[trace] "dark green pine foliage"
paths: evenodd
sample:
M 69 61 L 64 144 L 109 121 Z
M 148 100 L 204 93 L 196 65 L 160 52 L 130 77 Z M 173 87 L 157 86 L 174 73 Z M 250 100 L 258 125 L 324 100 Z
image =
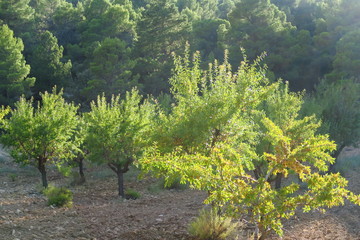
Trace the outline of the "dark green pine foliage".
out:
M 176 7 L 177 5 L 179 11 L 189 16 L 194 16 L 189 19 L 193 20 L 202 19 L 214 19 L 216 18 L 218 1 L 216 0 L 178 0 L 176 3 Z
M 87 97 L 89 101 L 96 98 L 97 95 L 104 93 L 108 96 L 114 94 L 125 93 L 125 91 L 130 90 L 134 87 L 139 85 L 137 79 L 139 77 L 133 74 L 133 69 L 136 63 L 136 62 L 131 59 L 131 48 L 127 46 L 126 42 L 117 38 L 107 38 L 101 42 L 97 48 L 95 48 L 90 64 L 91 78 L 87 83 L 87 87 L 83 90 L 83 94 Z
M 333 64 L 333 71 L 326 77 L 335 81 L 344 78 L 354 78 L 352 77 L 358 78 L 360 75 L 360 47 L 359 43 L 360 39 L 360 30 L 356 29 L 348 32 L 337 42 L 336 47 L 336 53 L 334 57 Z
M 137 28 L 138 40 L 135 45 L 135 53 L 138 59 L 138 63 L 136 67 L 136 72 L 140 74 L 140 83 L 143 84 L 147 92 L 156 95 L 163 91 L 168 92 L 169 87 L 167 81 L 170 75 L 172 66 L 171 53 L 173 52 L 177 52 L 183 48 L 188 37 L 189 36 L 190 26 L 185 17 L 179 13 L 175 5 L 166 0 L 156 0 L 151 2 L 142 13 L 142 17 L 138 24 Z
M 13 104 L 17 100 L 21 94 L 30 95 L 30 87 L 34 84 L 35 80 L 34 78 L 28 78 L 28 74 L 30 73 L 30 66 L 26 64 L 26 62 L 22 53 L 24 46 L 22 40 L 19 38 L 14 37 L 13 32 L 7 25 L 0 25 L 0 93 L 0 104 L 5 105 Z
M 122 93 L 129 89 L 125 86 L 132 86 L 136 85 L 136 74 L 132 75 L 132 69 L 134 64 L 131 47 L 136 36 L 136 22 L 139 17 L 138 13 L 133 9 L 132 2 L 128 0 L 118 0 L 114 1 L 102 0 L 86 0 L 78 4 L 76 10 L 81 14 L 82 20 L 78 21 L 74 37 L 74 43 L 67 44 L 66 48 L 73 63 L 73 74 L 74 80 L 72 90 L 76 100 L 83 103 L 82 106 L 87 106 L 96 96 L 104 91 L 109 92 L 108 95 Z
M 237 0 L 219 0 L 217 8 L 218 8 L 217 17 L 222 19 L 226 19 L 228 18 L 228 14 L 235 8 L 235 2 L 237 2 Z
M 34 9 L 29 6 L 30 0 L 4 0 L 0 1 L 0 24 L 3 23 L 7 24 L 17 35 L 24 31 L 26 31 L 29 23 L 31 23 L 34 19 Z
M 206 19 L 193 22 L 191 39 L 190 44 L 191 42 L 191 48 L 196 51 L 200 51 L 203 59 L 206 59 L 206 63 L 211 63 L 215 58 L 220 60 L 223 56 L 223 49 L 220 43 L 222 40 L 223 33 L 222 29 L 226 31 L 230 27 L 230 23 L 226 20 L 222 19 Z
M 34 49 L 32 54 L 30 63 L 31 67 L 31 76 L 35 76 L 37 80 L 34 89 L 35 93 L 43 91 L 51 90 L 55 85 L 61 87 L 68 85 L 71 79 L 71 69 L 72 65 L 70 61 L 62 62 L 63 54 L 63 47 L 58 45 L 56 37 L 51 33 L 49 31 L 45 31 L 38 36 L 36 48 Z
M 107 37 L 117 37 L 127 41 L 128 43 L 132 42 L 133 37 L 135 37 L 135 28 L 137 16 L 136 12 L 134 11 L 130 1 L 119 1 L 118 5 L 115 0 L 113 3 L 108 0 L 89 0 L 84 2 L 84 11 L 85 21 L 80 25 L 81 39 L 83 45 L 88 46 L 96 41 L 100 41 Z
M 84 19 L 83 13 L 81 5 L 77 7 L 72 5 L 71 3 L 63 3 L 54 11 L 52 19 L 49 26 L 49 30 L 57 37 L 59 44 L 65 47 L 69 44 L 79 44 L 80 40 L 80 33 L 78 29 L 79 26 Z
M 318 72 L 309 67 L 311 62 L 311 57 L 315 54 L 312 44 L 312 37 L 309 31 L 305 30 L 298 31 L 287 19 L 286 14 L 275 5 L 268 0 L 244 0 L 236 4 L 235 8 L 229 15 L 229 21 L 231 26 L 224 38 L 224 42 L 223 46 L 231 49 L 231 54 L 230 59 L 234 66 L 238 65 L 242 59 L 242 55 L 239 46 L 244 48 L 249 58 L 253 59 L 262 52 L 266 52 L 268 55 L 265 61 L 269 68 L 276 78 L 283 78 L 290 82 L 291 89 L 301 90 L 305 88 L 312 88 L 315 81 L 312 74 L 317 74 Z M 302 69 L 309 69 L 309 71 L 305 71 Z
M 36 32 L 42 32 L 47 30 L 51 31 L 53 30 L 54 18 L 56 13 L 59 9 L 71 4 L 69 3 L 65 0 L 32 0 L 30 4 L 34 8 L 35 12 L 34 17 L 34 23 L 35 21 L 34 27 Z
M 285 13 L 281 11 L 273 4 L 268 0 L 245 0 L 237 3 L 235 8 L 229 15 L 229 19 L 231 26 L 226 40 L 230 49 L 232 49 L 230 58 L 235 64 L 233 65 L 238 65 L 242 56 L 239 46 L 245 48 L 249 58 L 253 59 L 262 52 L 265 51 L 270 55 L 267 60 L 270 70 L 277 71 L 281 70 L 287 63 L 287 59 L 283 59 L 281 55 L 283 48 L 287 48 L 292 40 L 291 37 L 291 31 L 296 30 L 286 19 Z

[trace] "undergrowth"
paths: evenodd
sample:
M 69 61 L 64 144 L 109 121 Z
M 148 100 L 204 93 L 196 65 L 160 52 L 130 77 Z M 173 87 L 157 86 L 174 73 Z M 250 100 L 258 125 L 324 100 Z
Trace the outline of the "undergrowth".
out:
M 73 201 L 72 203 L 73 197 L 73 196 L 72 192 L 68 189 L 64 187 L 60 187 L 50 186 L 49 187 L 43 190 L 44 195 L 48 198 L 48 202 L 47 202 L 49 206 L 64 207 L 72 207 Z
M 239 228 L 239 223 L 232 221 L 232 218 L 219 215 L 216 210 L 212 209 L 210 210 L 201 210 L 200 214 L 194 221 L 190 223 L 189 232 L 194 237 L 198 240 L 218 240 L 233 239 L 237 229 Z

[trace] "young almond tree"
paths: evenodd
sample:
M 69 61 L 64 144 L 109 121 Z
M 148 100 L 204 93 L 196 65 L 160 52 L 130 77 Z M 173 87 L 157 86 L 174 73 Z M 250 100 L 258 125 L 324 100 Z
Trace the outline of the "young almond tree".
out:
M 34 103 L 32 99 L 28 101 L 23 97 L 15 104 L 15 107 L 11 112 L 10 118 L 3 119 L 1 126 L 5 133 L 1 136 L 1 141 L 5 146 L 9 146 L 11 150 L 11 156 L 19 163 L 25 165 L 30 164 L 36 166 L 41 173 L 42 181 L 42 185 L 46 188 L 48 185 L 46 168 L 46 164 L 53 163 L 60 167 L 65 160 L 73 158 L 73 152 L 77 152 L 78 144 L 74 139 L 77 123 L 77 113 L 78 107 L 71 103 L 67 103 L 62 96 L 63 92 L 56 93 L 56 88 L 54 88 L 52 93 L 45 92 L 41 95 L 42 101 L 37 104 L 37 107 L 33 107 Z
M 298 93 L 290 92 L 289 89 L 288 83 L 282 84 L 281 82 L 276 89 L 270 94 L 258 108 L 262 113 L 258 120 L 260 124 L 258 132 L 263 133 L 259 135 L 259 142 L 257 145 L 257 152 L 260 156 L 263 152 L 270 153 L 274 153 L 276 150 L 270 141 L 267 135 L 268 130 L 262 122 L 266 118 L 274 123 L 278 127 L 279 127 L 284 134 L 292 138 L 292 145 L 299 145 L 306 136 L 305 134 L 306 130 L 303 126 L 311 126 L 311 124 L 318 125 L 313 117 L 309 118 L 306 118 L 304 123 L 299 124 L 299 112 L 302 107 L 303 102 L 302 98 L 304 93 Z M 256 178 L 260 177 L 264 174 L 265 170 L 268 166 L 267 161 L 261 158 L 260 161 L 256 163 L 254 173 Z M 275 181 L 275 188 L 281 188 L 281 182 L 283 175 L 279 172 L 276 176 L 272 173 L 267 180 L 269 182 Z
M 298 118 L 298 112 L 302 104 L 301 95 L 289 93 L 287 86 L 280 83 L 270 84 L 265 77 L 265 69 L 261 67 L 259 58 L 253 65 L 244 60 L 236 73 L 232 73 L 231 67 L 227 62 L 226 55 L 224 64 L 215 63 L 208 72 L 201 71 L 197 53 L 191 65 L 187 55 L 183 58 L 175 57 L 175 74 L 170 81 L 175 101 L 169 114 L 164 113 L 160 114 L 154 137 L 156 142 L 139 162 L 145 171 L 149 171 L 166 178 L 168 183 L 176 176 L 181 176 L 181 182 L 187 182 L 193 188 L 208 191 L 208 197 L 204 202 L 213 204 L 224 214 L 238 217 L 249 216 L 255 228 L 254 239 L 265 239 L 271 231 L 283 235 L 281 220 L 291 217 L 299 207 L 306 211 L 313 209 L 323 209 L 344 204 L 345 198 L 360 205 L 359 197 L 346 189 L 347 181 L 338 174 L 323 174 L 327 169 L 327 164 L 334 161 L 329 152 L 335 149 L 335 144 L 328 140 L 328 136 L 315 134 L 319 124 L 313 117 Z M 291 174 L 296 174 L 307 186 L 307 190 L 301 191 L 299 184 L 290 180 L 283 186 L 270 183 L 278 176 L 288 179 Z M 294 105 L 289 107 L 288 99 Z
M 118 180 L 118 195 L 125 198 L 123 175 L 129 170 L 129 166 L 140 156 L 145 146 L 149 140 L 149 134 L 151 119 L 154 109 L 152 105 L 146 100 L 142 103 L 142 99 L 137 90 L 127 91 L 125 99 L 120 100 L 120 96 L 113 96 L 109 103 L 104 96 L 98 96 L 97 102 L 93 101 L 91 104 L 91 111 L 83 116 L 87 125 L 87 133 L 85 139 L 85 147 L 89 151 L 88 156 L 89 160 L 99 163 L 105 163 L 116 173 Z

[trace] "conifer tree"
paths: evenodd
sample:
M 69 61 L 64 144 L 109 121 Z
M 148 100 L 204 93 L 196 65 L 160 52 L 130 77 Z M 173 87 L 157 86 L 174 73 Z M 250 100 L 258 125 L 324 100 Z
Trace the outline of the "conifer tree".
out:
M 64 48 L 58 45 L 57 39 L 50 31 L 45 31 L 39 35 L 39 38 L 36 46 L 32 54 L 30 63 L 31 65 L 31 75 L 36 77 L 37 81 L 35 85 L 35 91 L 40 92 L 50 90 L 56 85 L 62 87 L 68 85 L 71 79 L 71 69 L 72 65 L 70 60 L 66 62 L 62 62 Z
M 97 95 L 103 92 L 106 93 L 106 96 L 110 96 L 113 94 L 122 94 L 130 90 L 134 87 L 138 87 L 138 76 L 133 74 L 133 69 L 136 63 L 135 61 L 131 59 L 131 55 L 132 49 L 127 46 L 126 42 L 116 38 L 105 38 L 94 51 L 90 65 L 91 76 L 86 87 L 82 92 L 90 100 L 95 99 Z
M 171 56 L 171 52 L 178 52 L 185 43 L 189 35 L 190 25 L 187 21 L 186 17 L 179 13 L 174 3 L 166 0 L 154 0 L 148 5 L 142 13 L 142 17 L 138 23 L 137 28 L 138 40 L 135 45 L 134 53 L 137 58 L 136 72 L 140 74 L 140 83 L 143 84 L 148 93 L 157 94 L 168 91 L 167 79 L 170 75 L 172 65 Z
M 0 1 L 0 24 L 2 20 L 3 24 L 7 24 L 12 30 L 16 32 L 17 36 L 21 36 L 22 31 L 26 31 L 27 24 L 31 23 L 34 19 L 34 9 L 29 5 L 30 1 L 31 0 L 4 0 Z
M 33 78 L 29 78 L 28 75 L 30 72 L 30 66 L 26 62 L 22 53 L 24 46 L 22 40 L 19 38 L 14 37 L 13 32 L 7 25 L 0 25 L 0 93 L 0 104 L 7 105 L 12 104 L 23 94 L 30 95 L 30 87 L 34 85 L 35 79 Z

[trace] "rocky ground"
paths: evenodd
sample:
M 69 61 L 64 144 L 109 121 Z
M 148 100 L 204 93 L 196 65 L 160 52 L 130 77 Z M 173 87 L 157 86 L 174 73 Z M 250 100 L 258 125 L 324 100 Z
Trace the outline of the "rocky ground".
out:
M 89 166 L 86 172 L 88 181 L 82 186 L 69 186 L 70 180 L 60 176 L 54 171 L 48 172 L 51 184 L 68 186 L 74 192 L 74 203 L 72 208 L 55 208 L 47 205 L 45 197 L 39 193 L 40 186 L 39 177 L 35 169 L 29 168 L 20 168 L 12 163 L 4 154 L 0 159 L 0 240 L 24 240 L 73 239 L 82 240 L 89 239 L 154 240 L 191 239 L 187 232 L 188 223 L 197 216 L 199 209 L 203 208 L 204 193 L 188 189 L 182 190 L 165 190 L 160 188 L 157 181 L 150 178 L 139 180 L 132 175 L 127 177 L 127 183 L 126 187 L 134 189 L 141 193 L 141 199 L 121 201 L 116 195 L 116 178 L 106 168 L 96 172 Z M 360 207 L 346 203 L 345 206 L 332 209 L 325 214 L 314 212 L 299 215 L 284 223 L 285 234 L 283 238 L 287 240 L 296 239 L 360 239 Z M 360 171 L 351 166 L 344 174 L 349 180 L 349 188 L 360 195 Z M 349 149 L 344 152 L 344 157 L 360 155 L 359 149 Z M 239 234 L 238 239 L 246 239 L 250 236 L 245 227 L 244 232 Z M 280 239 L 274 235 L 271 239 Z

